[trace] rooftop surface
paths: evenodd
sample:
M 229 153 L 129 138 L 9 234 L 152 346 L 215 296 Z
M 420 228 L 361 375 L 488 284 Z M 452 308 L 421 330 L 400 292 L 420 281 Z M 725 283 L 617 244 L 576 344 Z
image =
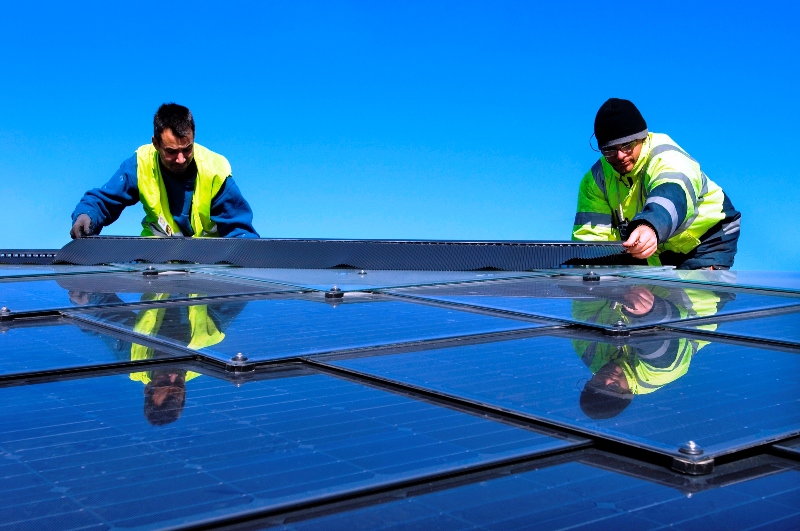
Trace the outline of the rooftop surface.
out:
M 800 274 L 735 271 L 682 272 L 666 268 L 604 266 L 502 271 L 259 268 L 179 263 L 109 263 L 105 265 L 0 265 L 0 450 L 0 529 L 464 529 L 583 529 L 622 526 L 632 529 L 798 529 L 800 518 Z

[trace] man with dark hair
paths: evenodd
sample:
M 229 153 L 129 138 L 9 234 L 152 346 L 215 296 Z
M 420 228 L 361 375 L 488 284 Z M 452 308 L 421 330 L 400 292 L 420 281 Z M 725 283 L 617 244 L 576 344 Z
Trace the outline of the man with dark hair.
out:
M 673 265 L 680 269 L 730 269 L 737 249 L 741 216 L 721 188 L 704 174 L 699 164 L 667 135 L 649 132 L 645 120 L 634 104 L 628 100 L 611 98 L 601 106 L 595 118 L 594 131 L 602 156 L 584 176 L 581 184 L 572 236 L 573 240 L 592 241 L 620 240 L 635 259 L 646 259 L 649 265 Z
M 151 425 L 162 426 L 176 421 L 181 415 L 185 406 L 186 394 L 185 384 L 186 370 L 177 369 L 154 370 L 150 375 L 150 381 L 145 385 L 144 392 L 145 399 L 144 404 L 144 416 Z
M 104 186 L 87 191 L 72 214 L 73 225 L 70 234 L 73 239 L 101 233 L 102 228 L 116 221 L 125 207 L 141 202 L 145 212 L 141 236 L 244 237 L 259 238 L 252 224 L 252 210 L 232 178 L 230 165 L 224 157 L 195 143 L 195 124 L 189 108 L 173 103 L 160 105 L 154 117 L 154 132 L 152 143 L 140 147 L 132 157 L 122 163 L 119 169 Z

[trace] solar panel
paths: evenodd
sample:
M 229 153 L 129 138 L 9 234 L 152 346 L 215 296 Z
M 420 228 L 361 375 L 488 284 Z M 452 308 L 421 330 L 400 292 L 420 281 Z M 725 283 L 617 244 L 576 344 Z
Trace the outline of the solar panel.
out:
M 628 529 L 645 530 L 666 529 L 754 529 L 760 524 L 769 529 L 797 529 L 800 525 L 800 506 L 797 502 L 800 485 L 800 471 L 790 468 L 752 481 L 694 493 L 687 493 L 576 459 L 543 468 L 508 474 L 450 488 L 402 497 L 372 506 L 356 508 L 270 528 L 285 531 L 305 531 L 339 529 L 370 529 L 383 530 L 406 529 Z
M 96 273 L 113 272 L 127 269 L 123 267 L 101 266 L 80 266 L 58 265 L 0 265 L 0 278 L 41 276 Z
M 349 294 L 339 299 L 327 299 L 320 294 L 287 294 L 259 300 L 215 302 L 188 306 L 175 306 L 162 310 L 134 310 L 119 308 L 80 313 L 80 318 L 115 327 L 128 333 L 137 331 L 177 346 L 188 346 L 192 341 L 192 325 L 189 312 L 202 312 L 210 318 L 218 335 L 204 347 L 195 340 L 196 348 L 206 355 L 226 361 L 240 352 L 251 361 L 262 361 L 348 349 L 354 349 L 470 335 L 533 329 L 546 325 L 528 320 L 518 320 L 391 299 L 381 296 L 362 294 Z M 159 312 L 164 312 L 159 329 L 150 335 L 137 326 L 146 312 Z
M 771 290 L 800 293 L 800 272 L 778 271 L 684 270 L 658 269 L 660 270 L 639 269 L 630 271 L 620 271 L 620 275 L 628 277 L 648 278 L 670 280 L 691 283 Z
M 185 299 L 209 296 L 224 296 L 285 291 L 287 287 L 263 282 L 256 282 L 213 277 L 203 274 L 176 271 L 149 275 L 134 272 L 85 275 L 81 274 L 42 278 L 8 279 L 0 281 L 0 305 L 8 308 L 12 314 L 17 314 L 40 311 L 52 311 L 83 307 L 116 305 L 121 304 Z
M 675 283 L 633 279 L 605 280 L 588 282 L 579 277 L 535 278 L 521 280 L 502 280 L 490 283 L 417 287 L 394 289 L 390 293 L 417 298 L 462 304 L 561 320 L 607 329 L 623 328 L 629 330 L 645 328 L 660 324 L 677 322 L 700 317 L 800 305 L 800 297 L 745 293 L 721 287 L 686 286 Z
M 320 374 L 261 374 L 263 378 L 238 386 L 191 370 L 182 364 L 133 375 L 123 374 L 0 389 L 2 402 L 19 406 L 0 410 L 0 445 L 5 459 L 0 467 L 3 523 L 19 528 L 81 529 L 86 527 L 155 529 L 299 503 L 310 500 L 412 481 L 581 445 L 578 439 L 556 438 Z
M 52 318 L 28 323 L 0 323 L 0 375 L 18 374 L 111 364 L 139 359 L 158 359 L 172 357 L 167 353 L 140 346 L 126 338 L 115 337 L 81 325 L 74 321 L 58 318 Z
M 249 279 L 263 280 L 323 291 L 327 291 L 336 286 L 343 291 L 352 291 L 415 285 L 423 285 L 444 283 L 481 281 L 508 278 L 538 276 L 537 273 L 490 271 L 421 271 L 334 269 L 286 269 L 264 268 L 229 268 L 209 270 L 216 274 Z
M 767 340 L 800 346 L 800 311 L 793 311 L 789 313 L 777 313 L 760 317 L 743 318 L 739 316 L 728 318 L 714 318 L 702 321 L 702 324 L 689 323 L 672 325 L 673 328 L 695 331 L 722 336 L 728 336 L 741 338 Z
M 331 365 L 499 409 L 516 412 L 527 417 L 681 458 L 681 450 L 690 440 L 700 446 L 702 456 L 709 458 L 800 433 L 800 356 L 785 352 L 715 342 L 673 334 L 651 334 L 629 338 L 623 342 L 569 334 L 565 337 L 545 335 L 528 338 L 414 352 L 328 361 Z

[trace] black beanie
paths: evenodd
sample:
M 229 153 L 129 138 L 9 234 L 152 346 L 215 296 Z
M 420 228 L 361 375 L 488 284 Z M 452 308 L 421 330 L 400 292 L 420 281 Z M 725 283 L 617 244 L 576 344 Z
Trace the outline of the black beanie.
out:
M 609 98 L 600 108 L 597 113 L 594 124 L 594 131 L 600 149 L 613 145 L 623 144 L 635 140 L 640 140 L 646 138 L 648 133 L 646 122 L 635 105 L 629 100 L 614 98 Z

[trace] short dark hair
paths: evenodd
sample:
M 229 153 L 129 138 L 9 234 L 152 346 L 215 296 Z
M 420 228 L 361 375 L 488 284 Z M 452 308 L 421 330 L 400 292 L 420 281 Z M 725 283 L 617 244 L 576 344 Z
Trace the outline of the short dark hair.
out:
M 174 135 L 180 138 L 184 138 L 191 133 L 195 134 L 195 125 L 191 111 L 187 107 L 174 103 L 165 103 L 159 107 L 154 116 L 154 135 L 157 141 L 161 142 L 161 135 L 165 129 L 170 129 Z
M 153 399 L 153 394 L 156 388 L 152 380 L 145 386 L 144 415 L 149 423 L 154 426 L 162 426 L 173 422 L 179 419 L 183 411 L 185 404 L 185 392 L 178 395 L 171 393 L 166 396 L 163 402 L 160 406 L 156 405 Z

